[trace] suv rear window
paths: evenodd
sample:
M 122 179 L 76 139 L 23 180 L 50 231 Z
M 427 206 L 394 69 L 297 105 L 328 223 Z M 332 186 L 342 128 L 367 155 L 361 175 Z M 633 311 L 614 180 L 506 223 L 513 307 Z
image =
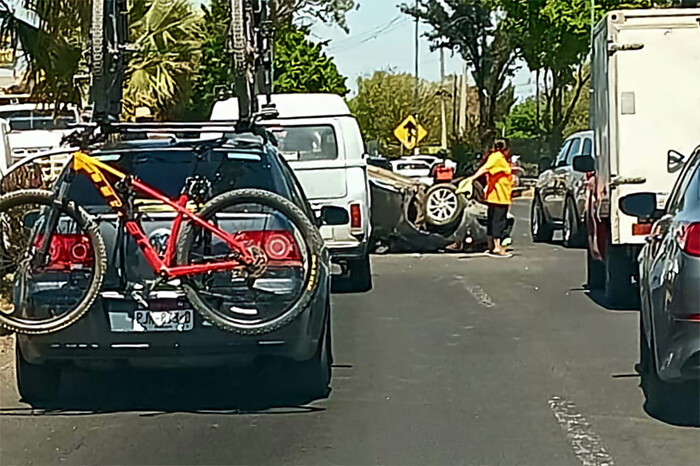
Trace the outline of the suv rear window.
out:
M 204 159 L 197 162 L 195 154 L 191 150 L 175 149 L 160 149 L 145 151 L 106 152 L 95 156 L 115 167 L 138 178 L 145 183 L 173 199 L 179 195 L 187 178 L 197 174 L 203 176 L 212 181 L 212 196 L 235 189 L 248 188 L 261 189 L 277 193 L 289 199 L 289 190 L 278 167 L 265 161 L 259 154 L 249 154 L 223 149 L 214 149 L 205 154 Z M 73 181 L 69 197 L 84 206 L 106 206 L 104 199 L 87 177 L 80 175 Z
M 301 161 L 334 160 L 338 158 L 338 146 L 336 136 L 333 127 L 329 125 L 320 125 L 316 126 L 296 126 L 274 127 L 268 129 L 277 137 L 280 154 L 288 161 Z

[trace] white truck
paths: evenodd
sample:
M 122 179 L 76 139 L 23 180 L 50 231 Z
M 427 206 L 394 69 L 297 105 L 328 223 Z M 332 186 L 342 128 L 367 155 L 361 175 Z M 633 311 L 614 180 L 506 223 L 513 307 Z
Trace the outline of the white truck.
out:
M 633 282 L 638 252 L 651 230 L 651 224 L 637 224 L 638 220 L 622 213 L 618 207 L 620 197 L 637 192 L 654 192 L 664 203 L 679 172 L 667 161 L 674 153 L 689 154 L 700 144 L 700 8 L 612 11 L 594 29 L 592 72 L 591 122 L 594 133 L 596 158 L 574 160 L 574 167 L 580 171 L 594 172 L 589 184 L 586 218 L 589 236 L 588 283 L 590 288 L 604 289 L 607 300 L 614 307 L 629 305 L 635 298 Z
M 369 243 L 371 232 L 369 183 L 367 173 L 367 159 L 364 144 L 359 126 L 342 97 L 330 94 L 273 94 L 272 101 L 276 106 L 280 116 L 275 120 L 261 122 L 276 136 L 281 154 L 289 163 L 314 209 L 328 205 L 342 207 L 348 210 L 350 220 L 349 224 L 338 226 L 325 226 L 321 228 L 322 235 L 331 252 L 333 261 L 341 267 L 342 273 L 334 279 L 334 289 L 339 291 L 358 292 L 369 291 L 372 287 L 372 280 L 369 253 Z M 238 120 L 238 105 L 235 97 L 214 103 L 211 120 Z M 265 100 L 261 95 L 260 100 L 262 106 Z

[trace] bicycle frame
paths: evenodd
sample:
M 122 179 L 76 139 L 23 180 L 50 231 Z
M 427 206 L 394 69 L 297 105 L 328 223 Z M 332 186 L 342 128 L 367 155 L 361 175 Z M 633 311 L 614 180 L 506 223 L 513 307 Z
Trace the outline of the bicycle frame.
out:
M 83 174 L 95 185 L 110 207 L 119 217 L 125 219 L 125 229 L 135 241 L 149 264 L 158 275 L 166 279 L 172 279 L 210 272 L 235 269 L 242 266 L 253 265 L 255 261 L 245 246 L 231 235 L 203 219 L 186 208 L 189 197 L 184 193 L 175 201 L 139 180 L 124 173 L 78 150 L 74 155 L 71 162 L 73 171 L 77 174 Z M 121 199 L 107 178 L 105 172 L 126 183 L 128 187 L 159 201 L 175 210 L 177 215 L 173 222 L 170 236 L 167 242 L 163 258 L 150 243 L 139 222 L 130 216 Z M 175 265 L 175 249 L 184 218 L 186 218 L 218 237 L 231 247 L 235 260 L 229 261 L 191 265 Z

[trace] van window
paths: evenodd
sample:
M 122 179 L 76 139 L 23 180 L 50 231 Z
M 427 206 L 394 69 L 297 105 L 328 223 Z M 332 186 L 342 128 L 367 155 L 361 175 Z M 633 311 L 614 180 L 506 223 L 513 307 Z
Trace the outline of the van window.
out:
M 316 126 L 291 126 L 279 128 L 270 128 L 270 131 L 274 134 L 278 141 L 279 149 L 280 154 L 288 161 L 303 161 L 334 160 L 338 158 L 338 146 L 336 136 L 333 127 L 329 125 L 318 125 Z
M 67 129 L 69 125 L 77 123 L 75 113 L 70 111 L 61 111 L 54 115 L 54 110 L 50 109 L 39 109 L 27 110 L 8 110 L 0 112 L 0 117 L 9 121 L 13 130 L 17 131 L 34 130 L 48 130 Z

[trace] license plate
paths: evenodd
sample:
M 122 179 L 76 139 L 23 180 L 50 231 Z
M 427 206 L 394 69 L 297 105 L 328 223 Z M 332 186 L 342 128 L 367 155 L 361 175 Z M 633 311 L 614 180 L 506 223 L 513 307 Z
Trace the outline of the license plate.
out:
M 192 330 L 194 321 L 192 310 L 175 310 L 159 311 L 137 310 L 134 315 L 132 332 L 180 332 Z

